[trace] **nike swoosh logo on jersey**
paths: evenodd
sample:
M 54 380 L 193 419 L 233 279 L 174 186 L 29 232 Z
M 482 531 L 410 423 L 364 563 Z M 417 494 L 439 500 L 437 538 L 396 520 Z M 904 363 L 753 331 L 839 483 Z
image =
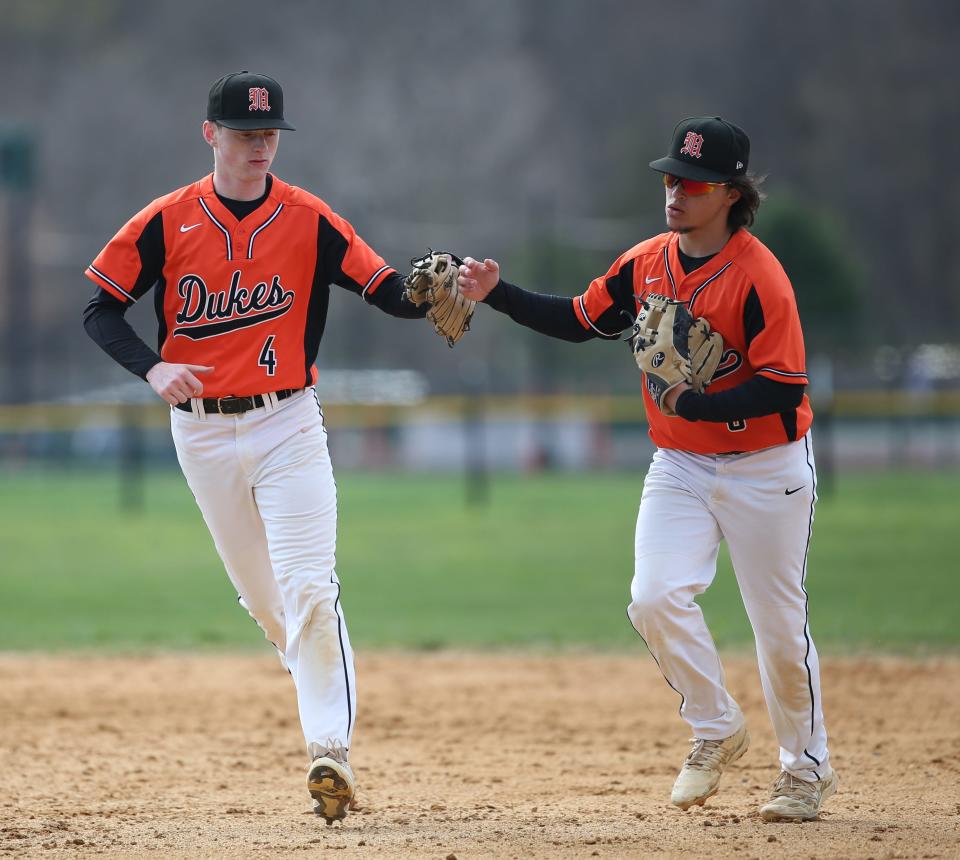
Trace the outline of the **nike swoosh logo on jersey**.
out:
M 793 490 L 787 489 L 785 491 L 785 495 L 789 496 L 797 492 L 804 487 L 805 487 L 805 485 L 801 485 L 801 486 Z
M 662 279 L 662 276 L 660 276 L 653 278 L 649 277 L 645 277 L 645 284 L 649 285 L 650 284 L 654 282 Z
M 202 222 L 192 225 L 181 225 L 179 229 L 181 233 L 185 233 L 198 227 L 202 226 Z

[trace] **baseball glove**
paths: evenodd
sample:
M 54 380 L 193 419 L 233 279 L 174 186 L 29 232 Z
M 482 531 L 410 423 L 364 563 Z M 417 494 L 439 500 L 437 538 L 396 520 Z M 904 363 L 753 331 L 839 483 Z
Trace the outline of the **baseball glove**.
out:
M 429 250 L 425 256 L 411 260 L 412 270 L 404 281 L 406 299 L 418 306 L 425 302 L 430 304 L 426 316 L 432 322 L 437 333 L 444 337 L 451 349 L 469 328 L 469 324 L 475 309 L 476 302 L 465 297 L 460 292 L 457 279 L 462 260 L 451 254 Z
M 693 319 L 684 302 L 673 300 L 659 294 L 651 294 L 643 301 L 632 330 L 632 346 L 637 365 L 643 371 L 648 392 L 665 416 L 676 416 L 675 412 L 667 407 L 664 401 L 665 394 L 681 383 L 688 382 L 694 391 L 701 393 L 709 383 L 721 360 L 724 343 L 720 334 L 712 331 L 708 321 L 702 317 Z

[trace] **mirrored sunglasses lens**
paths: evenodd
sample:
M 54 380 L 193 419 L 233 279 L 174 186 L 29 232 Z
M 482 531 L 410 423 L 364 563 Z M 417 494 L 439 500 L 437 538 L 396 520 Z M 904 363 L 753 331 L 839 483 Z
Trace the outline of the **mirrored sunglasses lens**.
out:
M 689 180 L 683 180 L 682 185 L 687 194 L 693 196 L 700 196 L 709 193 L 715 186 L 711 183 Z
M 707 193 L 715 186 L 711 183 L 703 182 L 682 178 L 669 174 L 664 174 L 663 179 L 664 185 L 668 188 L 673 188 L 679 185 L 686 194 L 690 196 L 699 196 Z

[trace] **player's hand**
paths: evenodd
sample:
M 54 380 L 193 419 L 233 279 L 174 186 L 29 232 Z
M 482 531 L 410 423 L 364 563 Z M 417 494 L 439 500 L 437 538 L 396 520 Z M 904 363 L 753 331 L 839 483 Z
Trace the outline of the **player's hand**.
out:
M 676 414 L 676 402 L 680 395 L 685 391 L 692 390 L 691 386 L 685 382 L 679 384 L 667 391 L 664 397 L 664 402 L 667 407 L 669 412 Z
M 202 383 L 195 374 L 206 374 L 213 371 L 215 367 L 189 364 L 176 364 L 161 362 L 152 367 L 146 374 L 146 379 L 156 393 L 171 406 L 186 402 L 193 397 L 198 397 L 202 395 L 203 387 Z
M 476 301 L 483 301 L 500 280 L 500 267 L 496 261 L 488 258 L 481 262 L 469 257 L 465 257 L 459 269 L 458 282 L 462 294 L 467 298 Z

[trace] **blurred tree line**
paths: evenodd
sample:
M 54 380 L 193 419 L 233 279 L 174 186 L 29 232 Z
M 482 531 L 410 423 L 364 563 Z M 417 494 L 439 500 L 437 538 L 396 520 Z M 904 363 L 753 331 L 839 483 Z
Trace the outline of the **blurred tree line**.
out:
M 840 373 L 858 385 L 867 380 L 877 337 L 897 347 L 953 338 L 960 307 L 960 257 L 952 162 L 960 121 L 951 56 L 960 35 L 960 5 L 936 0 L 815 0 L 802 4 L 698 0 L 677 4 L 616 0 L 404 1 L 279 0 L 267 9 L 252 0 L 134 4 L 118 0 L 4 0 L 0 44 L 6 118 L 28 127 L 37 143 L 30 240 L 33 348 L 15 372 L 28 374 L 38 398 L 126 379 L 83 335 L 79 314 L 91 291 L 81 271 L 122 223 L 152 199 L 210 172 L 212 159 L 198 132 L 210 83 L 226 71 L 252 68 L 280 79 L 297 132 L 283 134 L 276 173 L 324 198 L 399 270 L 428 245 L 501 260 L 506 279 L 547 293 L 577 295 L 627 247 L 662 230 L 662 188 L 646 164 L 664 153 L 674 124 L 688 115 L 717 114 L 739 123 L 751 134 L 751 169 L 769 176 L 757 232 L 778 253 L 796 287 L 809 349 L 843 358 Z M 637 374 L 623 347 L 605 342 L 572 346 L 533 335 L 481 307 L 469 336 L 452 352 L 424 325 L 391 320 L 334 287 L 321 367 L 414 367 L 428 372 L 434 391 L 458 390 L 466 383 L 504 390 L 635 390 Z M 907 290 L 916 296 L 909 329 L 886 309 Z M 154 338 L 153 309 L 144 301 L 130 315 L 147 340 Z M 17 312 L 16 285 L 5 279 L 2 326 Z

